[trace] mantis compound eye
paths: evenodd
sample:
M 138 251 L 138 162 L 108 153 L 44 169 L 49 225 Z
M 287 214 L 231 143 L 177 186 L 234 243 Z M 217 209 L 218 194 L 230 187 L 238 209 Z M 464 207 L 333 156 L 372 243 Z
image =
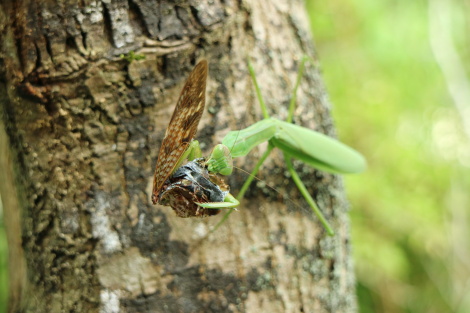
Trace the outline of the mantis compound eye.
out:
M 231 174 L 233 171 L 233 162 L 231 153 L 228 147 L 222 144 L 217 144 L 212 151 L 208 161 L 206 163 L 209 171 L 215 173 L 219 173 L 226 176 Z

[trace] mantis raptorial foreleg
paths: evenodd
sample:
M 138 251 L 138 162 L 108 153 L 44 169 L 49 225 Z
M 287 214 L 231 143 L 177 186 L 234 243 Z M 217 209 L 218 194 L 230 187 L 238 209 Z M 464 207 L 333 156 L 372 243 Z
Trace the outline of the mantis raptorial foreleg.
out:
M 207 160 L 201 158 L 202 154 L 198 140 L 193 140 L 190 144 L 188 148 L 177 163 L 176 169 L 186 160 L 190 161 L 201 160 L 197 162 L 203 163 L 203 167 L 207 168 L 209 175 L 216 174 L 221 174 L 226 176 L 231 174 L 233 170 L 233 162 L 231 156 L 227 147 L 221 144 L 215 146 Z M 230 193 L 226 192 L 223 202 L 209 202 L 205 203 L 199 202 L 193 202 L 202 207 L 208 209 L 222 209 L 229 208 L 234 209 L 239 205 L 239 201 L 234 197 Z

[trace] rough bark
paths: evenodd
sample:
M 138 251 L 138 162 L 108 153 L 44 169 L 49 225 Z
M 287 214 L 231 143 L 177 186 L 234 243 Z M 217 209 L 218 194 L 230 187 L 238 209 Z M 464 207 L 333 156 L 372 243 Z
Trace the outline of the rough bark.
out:
M 208 235 L 208 230 L 221 218 L 183 219 L 176 217 L 170 208 L 150 205 L 152 177 L 160 143 L 184 80 L 197 60 L 205 58 L 210 62 L 206 108 L 196 138 L 201 141 L 206 153 L 231 129 L 241 129 L 260 119 L 261 115 L 247 70 L 246 59 L 251 56 L 272 115 L 284 119 L 301 56 L 313 53 L 304 6 L 301 1 L 284 0 L 210 1 L 50 1 L 5 1 L 0 5 L 1 75 L 1 110 L 5 131 L 0 134 L 2 147 L 0 183 L 10 246 L 11 312 L 354 312 L 356 308 L 346 203 L 340 178 L 296 164 L 306 184 L 337 233 L 334 237 L 327 236 L 290 181 L 280 155 L 275 154 L 259 175 L 265 182 L 253 186 L 236 213 L 215 233 Z M 309 66 L 299 92 L 295 123 L 333 135 L 330 109 L 317 67 Z M 230 177 L 229 182 L 235 195 L 246 175 L 239 171 Z M 263 148 L 235 165 L 249 171 Z M 146 59 L 129 62 L 118 55 L 132 52 L 145 55 Z

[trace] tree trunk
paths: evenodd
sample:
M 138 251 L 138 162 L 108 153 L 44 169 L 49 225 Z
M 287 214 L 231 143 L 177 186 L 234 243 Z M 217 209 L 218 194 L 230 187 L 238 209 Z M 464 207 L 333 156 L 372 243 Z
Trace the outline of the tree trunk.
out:
M 0 189 L 4 205 L 10 252 L 10 312 L 356 312 L 356 306 L 346 201 L 340 178 L 296 164 L 306 185 L 338 234 L 330 238 L 305 204 L 288 176 L 280 153 L 275 153 L 258 175 L 263 183 L 254 184 L 238 209 L 222 227 L 210 235 L 207 231 L 220 220 L 221 215 L 202 219 L 177 218 L 171 208 L 151 204 L 152 177 L 159 147 L 184 81 L 197 60 L 204 58 L 209 62 L 206 108 L 196 137 L 202 144 L 205 154 L 230 130 L 243 128 L 262 118 L 247 68 L 247 56 L 253 60 L 258 79 L 272 116 L 285 118 L 300 59 L 303 54 L 314 55 L 303 1 L 290 0 L 188 1 L 113 0 L 109 1 L 8 1 L 0 4 L 1 76 L 1 110 L 5 131 L 0 132 L 2 148 Z M 318 68 L 309 65 L 299 91 L 295 122 L 334 136 L 328 103 Z M 236 169 L 228 181 L 235 196 L 247 175 Z M 235 165 L 250 172 L 262 147 Z M 133 53 L 146 59 L 129 61 L 119 55 Z

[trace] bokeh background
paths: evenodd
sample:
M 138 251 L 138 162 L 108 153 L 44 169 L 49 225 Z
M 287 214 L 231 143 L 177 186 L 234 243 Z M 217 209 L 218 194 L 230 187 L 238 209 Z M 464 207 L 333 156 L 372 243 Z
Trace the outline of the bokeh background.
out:
M 351 204 L 352 230 L 360 312 L 470 312 L 470 236 L 468 227 L 470 203 L 470 72 L 470 2 L 466 0 L 355 0 L 333 1 L 309 0 L 307 5 L 311 21 L 313 35 L 323 74 L 334 109 L 333 113 L 341 140 L 356 148 L 367 157 L 369 168 L 364 174 L 345 177 L 348 194 Z
M 307 0 L 307 7 L 311 20 L 312 30 L 323 74 L 334 109 L 333 113 L 341 140 L 361 151 L 367 158 L 369 166 L 367 173 L 345 177 L 351 208 L 352 230 L 360 312 L 470 313 L 470 236 L 469 232 L 470 184 L 470 0 L 351 0 L 337 1 Z M 6 266 L 6 244 L 0 202 L 0 313 L 6 312 L 7 283 Z
M 3 221 L 3 208 L 1 199 L 0 195 L 0 313 L 6 312 L 7 305 L 8 287 L 7 275 L 8 271 L 7 266 L 7 245 Z

